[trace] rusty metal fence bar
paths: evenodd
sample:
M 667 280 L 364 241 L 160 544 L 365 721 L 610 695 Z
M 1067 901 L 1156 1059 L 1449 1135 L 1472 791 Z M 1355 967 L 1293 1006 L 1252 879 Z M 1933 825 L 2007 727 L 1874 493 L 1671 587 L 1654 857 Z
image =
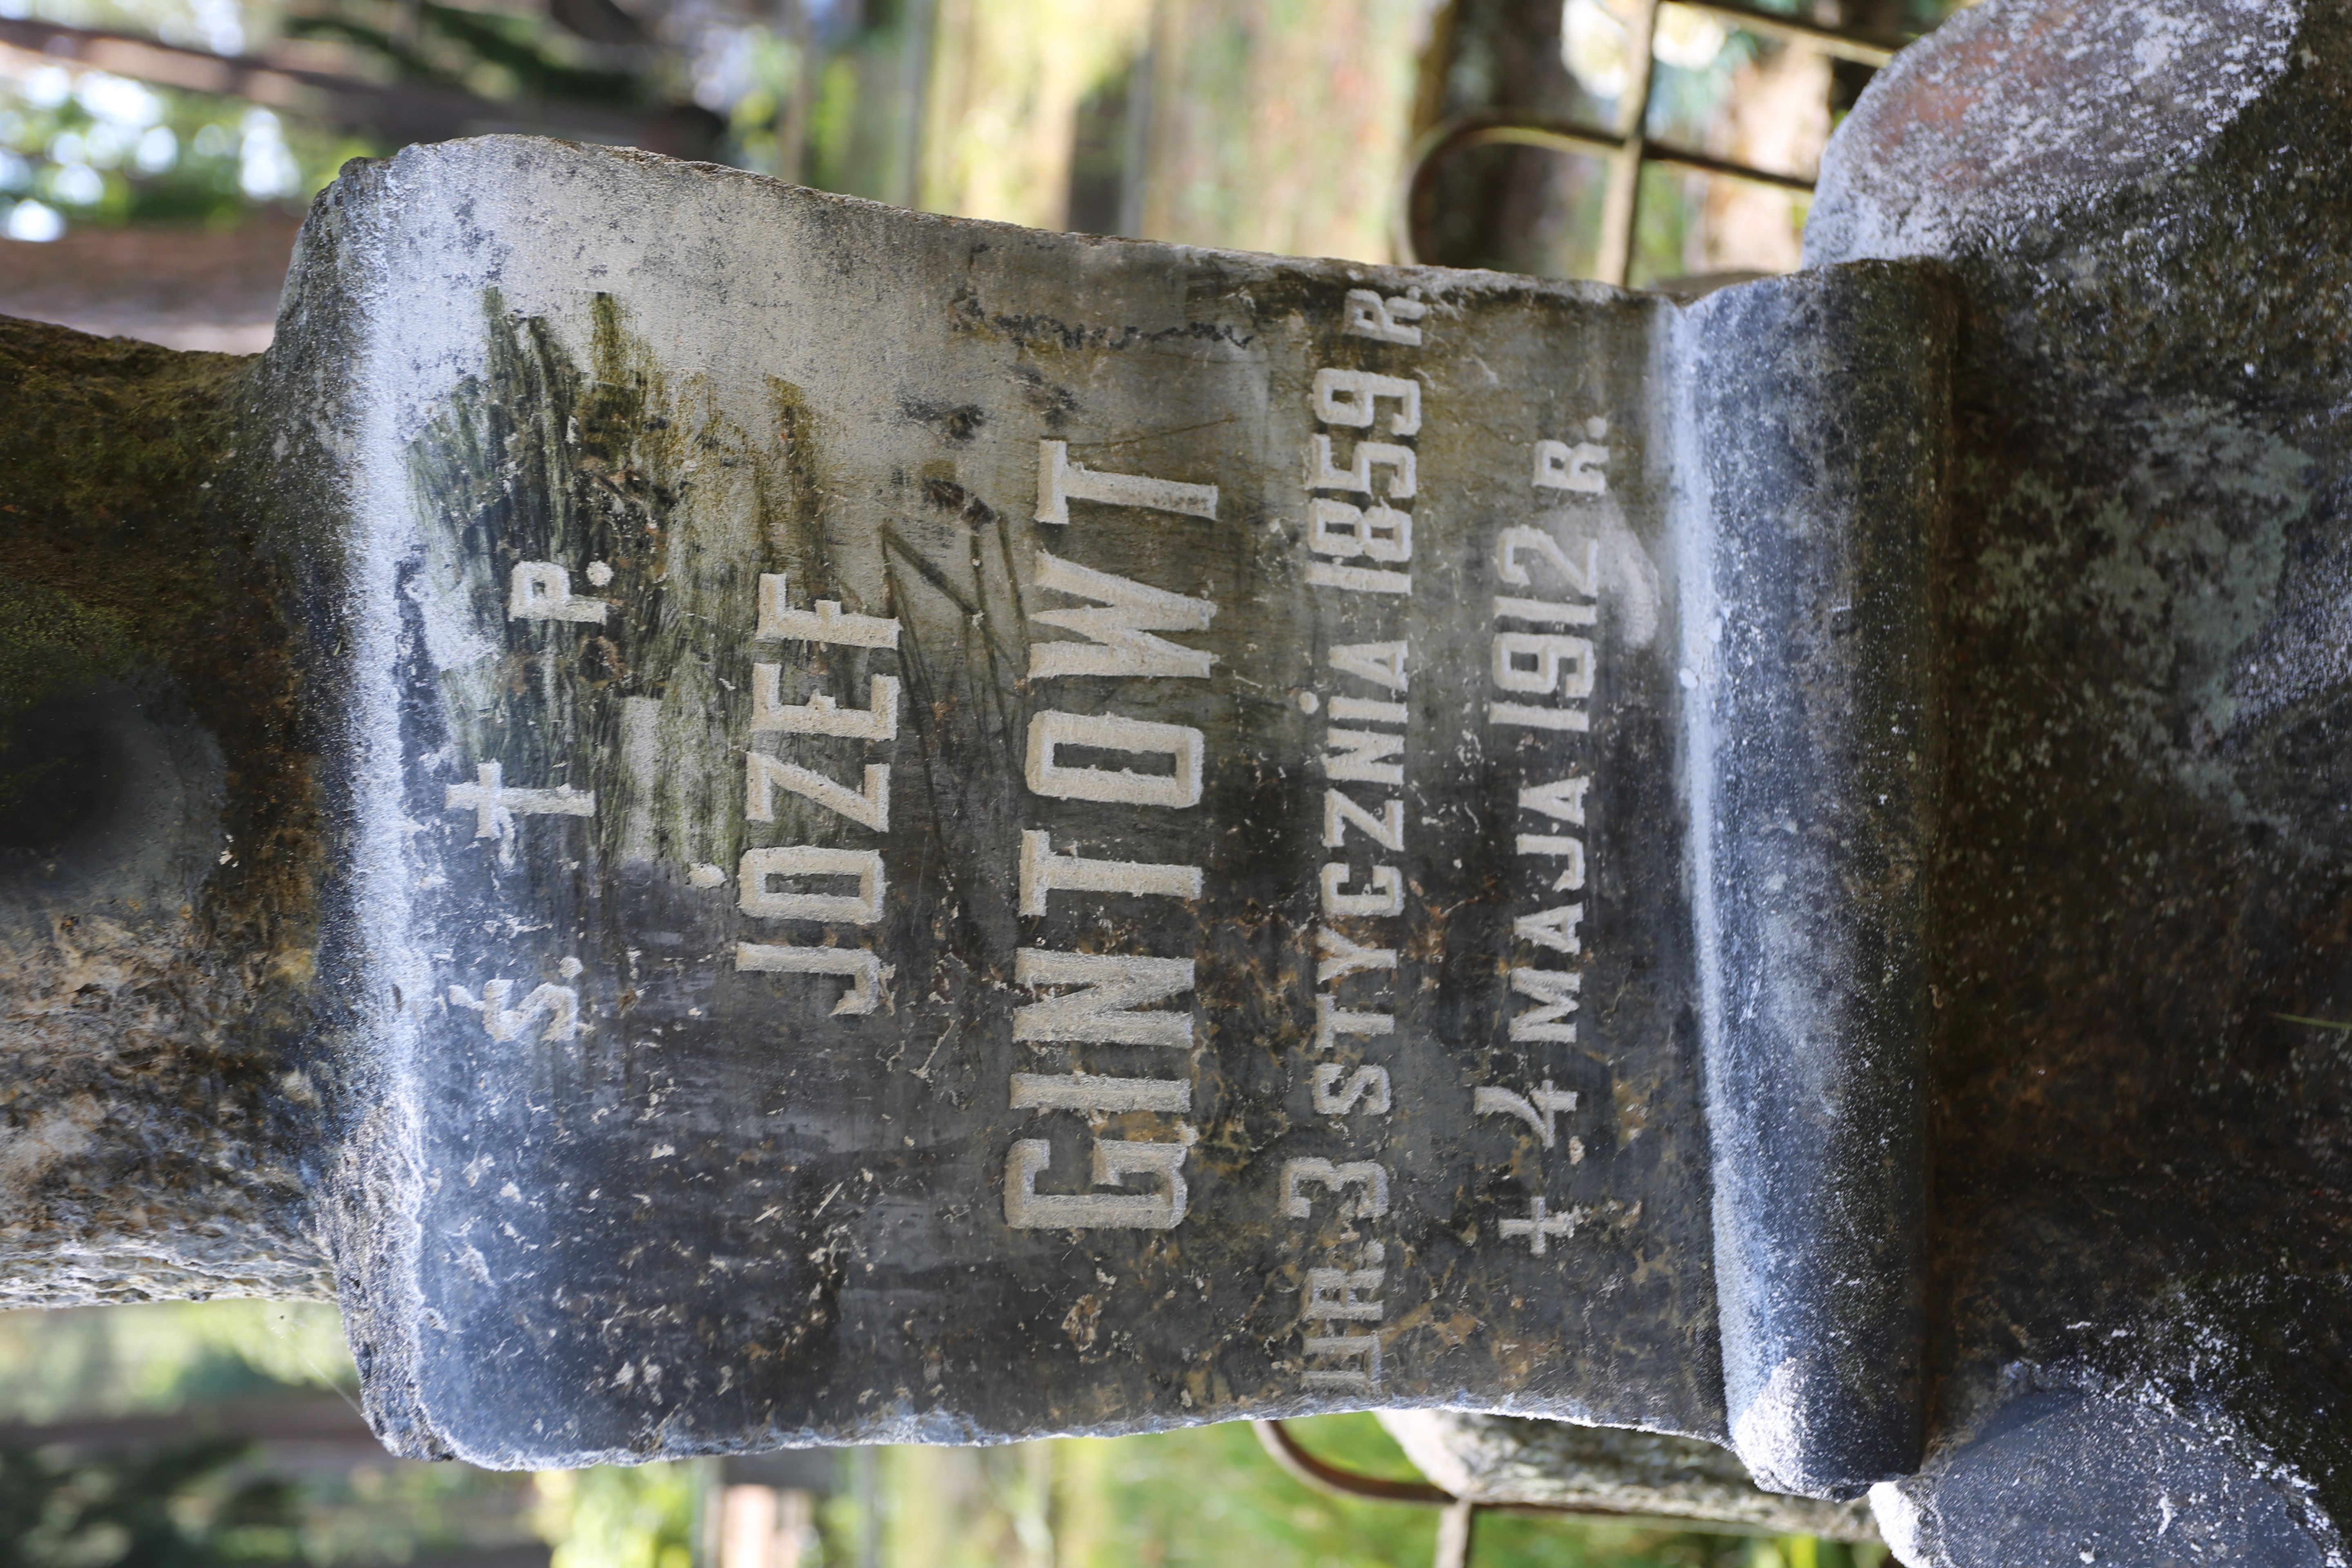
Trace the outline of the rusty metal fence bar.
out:
M 1627 26 L 1627 52 L 1633 67 L 1614 128 L 1600 128 L 1498 114 L 1475 114 L 1446 121 L 1420 138 L 1411 155 L 1397 209 L 1394 246 L 1399 262 L 1414 265 L 1420 258 L 1415 214 L 1433 172 L 1453 154 L 1476 146 L 1514 145 L 1599 156 L 1608 161 L 1609 173 L 1595 279 L 1622 287 L 1627 281 L 1637 236 L 1642 172 L 1653 163 L 1809 194 L 1815 186 L 1809 177 L 1759 168 L 1648 138 L 1646 131 L 1654 72 L 1654 39 L 1658 11 L 1669 3 L 1699 11 L 1764 37 L 1811 45 L 1837 58 L 1880 68 L 1908 40 L 1803 21 L 1732 0 L 1634 0 Z

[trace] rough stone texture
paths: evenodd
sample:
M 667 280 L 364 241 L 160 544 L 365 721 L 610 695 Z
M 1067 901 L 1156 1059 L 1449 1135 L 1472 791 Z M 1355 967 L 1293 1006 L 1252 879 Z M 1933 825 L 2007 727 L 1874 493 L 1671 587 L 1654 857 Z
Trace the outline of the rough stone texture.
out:
M 1496 1506 L 1526 1505 L 1569 1508 L 1599 1514 L 1700 1521 L 1762 1532 L 1804 1534 L 1860 1542 L 1880 1538 L 1866 1502 L 1834 1503 L 1762 1490 L 1736 1456 L 1718 1445 L 1663 1434 L 1444 1411 L 1385 1411 L 1380 1419 L 1418 1469 L 1454 1496 Z
M 1683 610 L 1693 822 L 1702 824 L 1690 883 L 1698 951 L 1727 1416 L 1737 1449 L 1760 1483 L 1778 1490 L 1841 1498 L 1911 1469 L 1922 1440 L 1925 1263 L 1922 1082 L 1929 1007 L 1923 869 L 1937 817 L 1930 555 L 1940 529 L 1951 305 L 1931 275 L 1832 271 L 1716 293 L 1689 312 L 1704 497 L 1680 519 Z
M 632 155 L 496 139 L 418 152 L 346 175 L 308 236 L 272 374 L 315 374 L 345 489 L 321 513 L 341 553 L 318 588 L 349 693 L 334 743 L 351 935 L 331 966 L 385 1077 L 334 1212 L 372 1409 L 401 1442 L 506 1465 L 883 1437 L 965 1439 L 1394 1404 L 1460 1403 L 1724 1437 L 1685 839 L 1684 692 L 1762 694 L 1798 675 L 1780 662 L 1686 676 L 1678 531 L 1748 489 L 1838 538 L 1867 510 L 1933 504 L 1933 487 L 1822 479 L 1885 458 L 1933 468 L 1941 361 L 1909 351 L 1936 329 L 1918 269 L 1863 268 L 1703 307 L 1490 275 L 1383 271 L 1050 236 L 909 215 Z M 1790 1483 L 1845 1492 L 1908 1467 L 1916 1398 L 1831 1345 L 1801 1432 L 1777 1432 Z M 1309 468 L 1317 434 L 1412 455 L 1411 540 L 1351 567 L 1412 573 L 1411 594 L 1317 584 L 1311 495 L 1368 497 Z M 1788 391 L 1796 445 L 1769 442 L 1706 492 L 1700 453 L 1747 439 L 1748 416 L 1690 403 L 1706 356 L 1767 365 L 1793 353 L 1825 370 Z M 1126 1188 L 1142 1220 L 1020 1221 L 1012 1161 L 1044 1139 L 1039 1193 L 1083 1199 L 1094 1137 L 1159 1153 L 1182 1178 Z M 1067 461 L 1218 489 L 1213 518 L 1076 498 L 1067 522 L 1040 522 L 1041 441 L 1067 442 Z M 1200 784 L 1081 736 L 1076 785 L 1038 772 L 1039 725 L 1106 714 L 1202 736 Z M 1066 854 L 1203 871 L 1200 895 L 1070 890 L 1020 907 L 1024 833 Z M 1916 1338 L 1916 1227 L 1816 1276 L 1879 1273 L 1829 1337 Z M 1069 955 L 1192 967 L 1129 1018 L 1053 1023 Z M 1089 571 L 1158 589 L 1154 645 L 1118 662 L 1087 636 Z M 1154 1082 L 1177 1100 L 1083 1115 L 1007 1101 L 1075 1072 Z M 757 857 L 793 845 L 880 859 L 880 904 L 863 915 L 851 881 L 761 880 Z M 864 710 L 895 681 L 896 734 L 760 731 L 761 704 Z M 834 643 L 760 625 L 825 603 L 898 624 L 881 641 Z M 1425 306 L 1419 345 L 1346 331 L 1350 289 Z M 847 784 L 888 765 L 890 808 L 761 783 L 785 762 Z M 1317 407 L 1318 372 L 1380 377 L 1379 431 Z M 571 805 L 499 822 L 478 807 L 483 766 Z M 1808 1119 L 1803 1136 L 1885 1138 L 1868 1095 Z M 871 979 L 759 972 L 772 952 L 824 946 Z M 1535 483 L 1541 440 L 1591 453 L 1581 489 Z M 1402 872 L 1394 913 L 1324 902 L 1324 868 L 1362 905 L 1382 864 Z M 312 299 L 356 336 L 331 357 L 303 334 Z M 1823 1239 L 1759 1208 L 1747 1217 L 1794 1258 Z M 1399 742 L 1353 763 L 1326 733 L 1387 727 Z M 517 614 L 525 566 L 577 611 Z M 1542 1118 L 1475 1097 L 1549 1087 L 1563 1100 Z M 1824 714 L 1852 697 L 1843 665 L 1805 676 Z M 1860 384 L 1883 395 L 1807 421 L 1795 409 Z M 761 892 L 831 895 L 829 912 L 778 913 Z M 1826 315 L 1874 325 L 1809 352 Z M 1379 1334 L 1381 1373 L 1332 1342 Z M 1496 701 L 1539 706 L 1553 722 L 1494 718 Z
M 321 869 L 281 613 L 252 542 L 256 510 L 220 506 L 231 479 L 251 363 L 0 321 L 0 1053 L 8 1089 L 0 1113 L 0 1301 L 17 1307 L 220 1294 L 328 1295 L 324 1257 L 304 1224 L 304 1165 L 320 1131 L 303 1046 L 315 950 L 311 888 Z
M 2339 1562 L 2352 1475 L 2347 1279 L 2352 838 L 2352 532 L 2346 521 L 2352 232 L 2344 198 L 2352 125 L 2352 18 L 2342 6 L 2186 0 L 2108 6 L 1985 0 L 1898 60 L 1871 89 L 1832 147 L 1808 238 L 1811 260 L 1934 256 L 1952 267 L 1964 300 L 1950 533 L 1937 560 L 1947 687 L 1944 845 L 1934 864 L 1934 1396 L 1927 1470 L 1878 1497 L 1891 1540 L 1915 1563 Z

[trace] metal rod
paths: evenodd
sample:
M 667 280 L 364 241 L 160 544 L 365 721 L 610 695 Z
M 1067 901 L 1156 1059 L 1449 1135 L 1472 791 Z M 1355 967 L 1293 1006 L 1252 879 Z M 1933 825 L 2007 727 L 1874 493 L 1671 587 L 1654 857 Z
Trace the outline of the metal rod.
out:
M 1402 1481 L 1361 1475 L 1335 1467 L 1313 1455 L 1290 1434 L 1282 1420 L 1255 1420 L 1252 1425 L 1263 1447 L 1279 1468 L 1313 1489 L 1351 1499 L 1450 1507 L 1460 1501 L 1454 1495 L 1426 1482 Z
M 1908 40 L 1885 37 L 1840 27 L 1815 24 L 1731 0 L 1663 0 L 1664 4 L 1680 5 L 1730 21 L 1750 32 L 1783 40 L 1808 43 L 1836 58 L 1874 67 L 1884 67 Z
M 1625 143 L 1610 133 L 1571 124 L 1535 121 L 1496 121 L 1475 117 L 1446 122 L 1423 136 L 1408 163 L 1407 177 L 1398 203 L 1393 246 L 1401 264 L 1418 264 L 1419 249 L 1413 217 L 1431 176 L 1448 156 L 1480 146 L 1515 145 L 1558 153 L 1610 158 L 1617 155 Z M 1811 193 L 1815 184 L 1804 176 L 1759 169 L 1670 143 L 1650 141 L 1643 143 L 1643 161 L 1800 193 Z
M 1402 265 L 1419 261 L 1415 216 L 1430 174 L 1446 156 L 1481 145 L 1513 145 L 1602 157 L 1610 161 L 1610 181 L 1597 274 L 1601 281 L 1624 284 L 1637 237 L 1640 169 L 1649 162 L 1799 193 L 1811 193 L 1815 182 L 1803 176 L 1768 171 L 1646 138 L 1646 116 L 1654 73 L 1637 65 L 1639 103 L 1615 132 L 1566 123 L 1476 115 L 1461 117 L 1434 127 L 1419 140 L 1408 165 L 1393 227 L 1393 250 Z M 1766 11 L 1738 0 L 1643 0 L 1628 36 L 1629 54 L 1639 32 L 1646 44 L 1654 36 L 1655 12 L 1661 5 L 1680 5 L 1723 18 L 1758 34 L 1811 45 L 1832 56 L 1875 68 L 1885 66 L 1907 41 L 1821 25 Z M 1654 66 L 1646 47 L 1635 58 Z M 1637 97 L 1630 81 L 1625 99 Z
M 1433 1568 L 1471 1568 L 1479 1504 L 1465 1500 L 1452 1505 L 1442 1514 L 1433 1553 Z
M 1654 77 L 1654 29 L 1660 0 L 1636 0 L 1633 17 L 1627 22 L 1625 51 L 1632 76 L 1620 98 L 1619 144 L 1612 153 L 1596 266 L 1597 280 L 1622 287 L 1627 283 L 1638 238 L 1637 230 L 1646 124 Z

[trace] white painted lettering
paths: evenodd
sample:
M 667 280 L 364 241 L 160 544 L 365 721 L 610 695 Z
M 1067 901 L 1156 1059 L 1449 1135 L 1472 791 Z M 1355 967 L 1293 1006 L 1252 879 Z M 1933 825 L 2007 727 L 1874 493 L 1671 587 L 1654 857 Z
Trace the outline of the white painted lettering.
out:
M 476 838 L 495 837 L 502 841 L 500 858 L 510 860 L 517 815 L 555 815 L 593 817 L 595 806 L 594 792 L 576 792 L 564 785 L 547 790 L 504 786 L 502 764 L 494 761 L 478 763 L 475 783 L 446 786 L 445 810 L 474 810 L 477 814 Z
M 1391 1079 L 1386 1068 L 1372 1066 L 1348 1069 L 1336 1063 L 1318 1064 L 1313 1076 L 1311 1095 L 1314 1110 L 1320 1114 L 1345 1115 L 1356 1112 L 1360 1101 L 1364 1112 L 1387 1115 L 1391 1106 Z
M 1359 1359 L 1362 1369 L 1354 1371 L 1311 1369 L 1302 1373 L 1301 1385 L 1307 1390 L 1370 1394 L 1378 1391 L 1381 1373 L 1381 1348 L 1378 1334 L 1309 1336 L 1302 1340 L 1302 1348 L 1308 1356 Z
M 1371 289 L 1348 290 L 1343 306 L 1343 330 L 1349 333 L 1408 346 L 1419 346 L 1423 342 L 1421 327 L 1411 324 L 1422 320 L 1429 306 L 1423 301 L 1402 296 L 1385 298 Z
M 1064 890 L 1170 897 L 1191 900 L 1201 898 L 1203 883 L 1200 867 L 1112 860 L 1054 853 L 1047 831 L 1033 830 L 1023 833 L 1019 866 L 1021 913 L 1040 917 L 1047 912 L 1048 894 Z
M 757 918 L 872 924 L 882 918 L 886 875 L 879 852 L 796 846 L 752 849 L 745 853 L 739 867 L 740 907 L 745 914 Z M 858 879 L 858 890 L 854 896 L 773 891 L 770 883 L 781 878 L 851 876 Z
M 1597 624 L 1597 604 L 1568 604 L 1518 597 L 1496 596 L 1493 600 L 1494 617 L 1521 619 L 1543 625 L 1568 626 L 1590 626 Z
M 756 752 L 746 752 L 747 790 L 746 817 L 753 822 L 773 822 L 773 789 L 779 785 L 875 832 L 887 831 L 888 824 L 890 765 L 868 764 L 864 767 L 862 791 L 855 791 L 812 770 Z
M 1382 803 L 1381 816 L 1376 817 L 1336 788 L 1326 791 L 1322 843 L 1328 847 L 1340 847 L 1348 826 L 1355 826 L 1384 848 L 1402 852 L 1403 834 L 1402 800 L 1393 799 Z
M 1510 989 L 1514 994 L 1535 1000 L 1540 1005 L 1511 1017 L 1507 1037 L 1513 1041 L 1541 1041 L 1572 1043 L 1577 1039 L 1575 1024 L 1560 1021 L 1580 1008 L 1580 972 L 1540 970 L 1517 966 L 1510 971 Z
M 1199 803 L 1205 744 L 1201 730 L 1112 715 L 1083 715 L 1047 710 L 1032 717 L 1027 734 L 1025 780 L 1034 793 L 1053 797 L 1182 808 Z M 1168 774 L 1141 774 L 1131 771 L 1062 766 L 1057 758 L 1062 747 L 1086 747 L 1139 754 L 1164 754 L 1174 760 L 1174 771 Z
M 1598 495 L 1607 491 L 1607 475 L 1601 470 L 1611 458 L 1608 447 L 1591 441 L 1571 443 L 1541 439 L 1535 444 L 1532 482 L 1536 488 Z
M 1380 731 L 1331 729 L 1326 731 L 1323 764 L 1327 778 L 1335 781 L 1357 781 L 1402 786 L 1402 763 L 1385 761 L 1391 757 L 1402 758 L 1406 737 Z
M 1526 1123 L 1537 1135 L 1545 1149 L 1556 1146 L 1555 1119 L 1560 1112 L 1576 1110 L 1579 1097 L 1575 1090 L 1558 1090 L 1548 1079 L 1539 1087 L 1525 1095 L 1497 1088 L 1481 1087 L 1474 1089 L 1474 1116 L 1509 1115 Z
M 1490 672 L 1496 685 L 1505 691 L 1554 693 L 1577 700 L 1589 697 L 1594 687 L 1593 644 L 1585 637 L 1558 634 L 1506 632 L 1494 635 Z
M 1576 954 L 1581 951 L 1579 927 L 1583 917 L 1583 905 L 1576 902 L 1514 919 L 1514 934 L 1516 938 L 1569 954 Z M 1576 868 L 1580 875 L 1580 863 Z
M 1414 380 L 1327 367 L 1317 372 L 1312 387 L 1316 417 L 1329 425 L 1349 427 L 1370 427 L 1374 422 L 1378 400 L 1394 400 L 1402 406 L 1390 416 L 1389 432 L 1401 437 L 1416 434 L 1421 426 L 1421 387 Z
M 1394 972 L 1399 965 L 1396 949 L 1370 947 L 1358 943 L 1327 926 L 1317 928 L 1317 946 L 1320 958 L 1317 968 L 1316 984 L 1328 984 L 1355 973 L 1380 971 Z
M 1524 856 L 1544 856 L 1563 858 L 1566 863 L 1553 885 L 1554 891 L 1570 891 L 1583 888 L 1586 877 L 1584 843 L 1580 838 L 1568 836 L 1544 835 L 1517 835 L 1515 839 L 1515 853 Z
M 1341 890 L 1349 879 L 1349 868 L 1343 862 L 1327 863 L 1320 871 L 1321 904 L 1325 916 L 1334 918 L 1356 918 L 1394 916 L 1403 912 L 1403 882 L 1398 868 L 1381 864 L 1371 868 L 1370 892 L 1350 894 Z
M 866 950 L 738 943 L 736 969 L 746 972 L 836 976 L 850 979 L 852 985 L 832 1010 L 834 1016 L 871 1014 L 879 1003 L 880 987 L 895 972 L 895 967 L 880 963 L 877 954 Z
M 1186 1144 L 1097 1140 L 1094 1148 L 1090 1180 L 1097 1186 L 1123 1185 L 1135 1175 L 1157 1179 L 1161 1186 L 1157 1193 L 1041 1194 L 1034 1191 L 1037 1175 L 1051 1167 L 1051 1148 L 1046 1140 L 1023 1140 L 1014 1142 L 1008 1156 L 1005 1182 L 1005 1216 L 1010 1227 L 1037 1229 L 1091 1228 L 1172 1229 L 1183 1219 L 1188 1192 L 1180 1170 L 1188 1152 Z
M 1150 634 L 1160 630 L 1206 630 L 1217 610 L 1212 602 L 1160 590 L 1120 576 L 1069 563 L 1039 552 L 1038 586 L 1099 601 L 1106 608 L 1067 608 L 1033 614 L 1032 622 L 1079 633 L 1090 642 L 1034 642 L 1031 646 L 1031 679 L 1076 675 L 1207 679 L 1217 656 L 1181 646 Z
M 1356 442 L 1349 468 L 1339 469 L 1333 465 L 1332 437 L 1321 433 L 1309 437 L 1306 487 L 1311 489 L 1335 489 L 1372 493 L 1373 469 L 1387 468 L 1391 476 L 1384 493 L 1394 499 L 1409 499 L 1416 493 L 1417 457 L 1413 449 L 1391 443 L 1366 441 Z
M 1405 725 L 1408 721 L 1407 709 L 1403 704 L 1376 701 L 1350 697 L 1336 697 L 1330 700 L 1328 710 L 1330 717 L 1337 721 Z
M 1568 1238 L 1572 1237 L 1580 1215 L 1574 1208 L 1564 1214 L 1549 1214 L 1545 1197 L 1538 1195 L 1531 1199 L 1531 1214 L 1525 1219 L 1502 1219 L 1498 1227 L 1505 1239 L 1526 1239 L 1529 1241 L 1531 1255 L 1538 1257 L 1546 1255 L 1548 1241 L 1553 1237 Z
M 481 1013 L 486 1031 L 492 1040 L 504 1041 L 520 1037 L 537 1017 L 545 1016 L 550 1020 L 539 1037 L 544 1042 L 573 1039 L 584 1027 L 579 1017 L 579 998 L 575 989 L 549 983 L 541 984 L 527 994 L 520 1005 L 510 1009 L 506 1005 L 514 984 L 502 978 L 485 983 L 479 1000 L 459 985 L 448 988 L 451 1005 Z
M 760 640 L 796 640 L 833 645 L 896 649 L 901 626 L 897 619 L 844 613 L 838 601 L 818 601 L 809 612 L 789 607 L 786 574 L 761 574 L 758 588 L 758 616 L 754 637 Z
M 1408 645 L 1403 641 L 1335 646 L 1328 654 L 1329 667 L 1340 672 L 1356 676 L 1393 691 L 1403 692 L 1408 689 L 1407 661 Z
M 1080 1073 L 1042 1074 L 1017 1072 L 1012 1075 L 1011 1108 L 1016 1110 L 1076 1111 L 1088 1114 L 1134 1112 L 1184 1112 L 1191 1109 L 1191 1082 L 1184 1079 L 1139 1079 Z
M 753 732 L 806 733 L 878 741 L 895 740 L 898 732 L 900 684 L 895 678 L 871 677 L 868 710 L 843 709 L 828 694 L 815 693 L 806 705 L 783 705 L 781 700 L 781 665 L 753 664 L 753 709 L 751 728 Z
M 1376 1298 L 1384 1282 L 1384 1270 L 1378 1268 L 1353 1270 L 1335 1268 L 1310 1268 L 1307 1272 L 1300 1319 L 1311 1321 L 1382 1321 L 1384 1306 Z
M 1366 509 L 1329 498 L 1317 497 L 1309 500 L 1309 549 L 1317 553 L 1344 559 L 1363 556 L 1389 563 L 1411 560 L 1412 545 L 1411 514 L 1379 503 Z
M 1039 499 L 1034 520 L 1043 523 L 1067 524 L 1070 500 L 1148 509 L 1214 521 L 1219 495 L 1216 486 L 1184 483 L 1136 475 L 1094 470 L 1069 460 L 1064 441 L 1040 440 Z
M 1281 1176 L 1282 1212 L 1288 1217 L 1305 1219 L 1312 1216 L 1312 1201 L 1304 1189 L 1320 1185 L 1340 1198 L 1338 1212 L 1342 1218 L 1375 1218 L 1387 1214 L 1389 1205 L 1388 1174 L 1383 1167 L 1373 1162 L 1334 1163 L 1323 1157 L 1286 1160 Z M 1345 1195 L 1349 1187 L 1361 1189 L 1352 1200 Z
M 1572 590 L 1589 598 L 1598 596 L 1597 540 L 1588 538 L 1582 541 L 1583 558 L 1580 563 L 1573 562 L 1549 532 L 1539 528 L 1518 526 L 1501 531 L 1496 548 L 1496 572 L 1503 582 L 1515 587 L 1533 584 L 1528 567 L 1518 559 L 1522 552 L 1531 552 L 1562 576 Z
M 1310 1048 L 1320 1051 L 1335 1048 L 1338 1036 L 1370 1037 L 1386 1037 L 1393 1034 L 1395 1022 L 1393 1015 L 1340 1008 L 1328 994 L 1315 996 L 1316 1022 Z
M 1412 591 L 1412 578 L 1409 573 L 1370 568 L 1335 565 L 1324 561 L 1310 561 L 1306 565 L 1304 579 L 1309 585 L 1329 587 L 1353 592 L 1402 595 L 1409 595 Z
M 509 618 L 593 624 L 603 623 L 609 606 L 605 601 L 573 598 L 567 569 L 559 563 L 544 562 L 519 562 L 510 574 Z
M 1020 1007 L 1013 1014 L 1013 1039 L 1025 1042 L 1077 1041 L 1190 1048 L 1193 1042 L 1193 1015 L 1188 1011 L 1131 1012 L 1191 990 L 1195 981 L 1193 961 L 1124 955 L 1100 955 L 1023 948 L 1016 954 L 1015 983 L 1034 991 L 1049 986 L 1076 986 L 1081 989 Z
M 1581 826 L 1585 823 L 1585 799 L 1591 782 L 1587 776 L 1572 775 L 1552 783 L 1523 786 L 1518 793 L 1517 803 L 1520 809 L 1538 811 L 1558 819 Z
M 1590 729 L 1587 710 L 1580 707 L 1558 707 L 1507 702 L 1490 702 L 1487 708 L 1490 722 L 1499 725 L 1516 725 L 1535 729 L 1583 732 Z

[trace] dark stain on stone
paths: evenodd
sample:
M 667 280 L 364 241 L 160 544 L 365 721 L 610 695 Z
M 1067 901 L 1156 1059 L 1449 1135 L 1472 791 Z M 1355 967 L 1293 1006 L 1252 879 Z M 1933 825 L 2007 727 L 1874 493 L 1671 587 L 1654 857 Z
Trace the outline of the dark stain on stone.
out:
M 951 442 L 966 443 L 971 440 L 988 421 L 985 410 L 976 405 L 957 405 L 908 398 L 899 403 L 900 411 L 909 419 L 931 427 Z

